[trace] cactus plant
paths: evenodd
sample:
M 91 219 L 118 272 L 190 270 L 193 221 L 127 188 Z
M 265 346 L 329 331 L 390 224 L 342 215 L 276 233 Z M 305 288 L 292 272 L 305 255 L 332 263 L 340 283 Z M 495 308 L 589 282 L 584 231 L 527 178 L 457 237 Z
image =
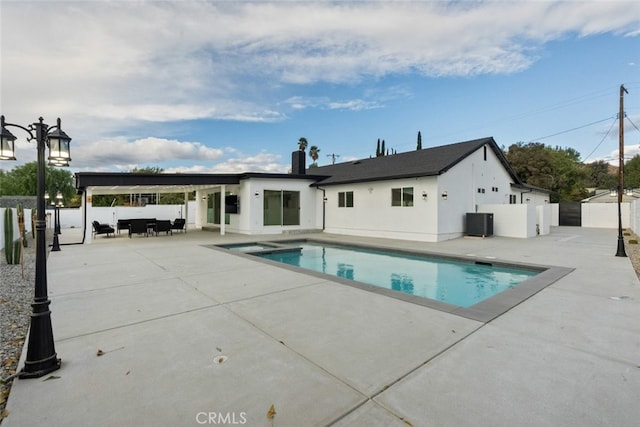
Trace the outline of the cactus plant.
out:
M 20 238 L 16 240 L 13 239 L 14 233 L 14 227 L 13 212 L 11 208 L 6 208 L 4 214 L 4 251 L 7 264 L 17 264 L 21 262 L 22 258 L 22 243 Z
M 13 242 L 13 264 L 21 264 L 22 262 L 22 244 L 21 239 L 18 239 Z
M 14 252 L 13 237 L 14 233 L 13 228 L 13 220 L 12 209 L 8 208 L 4 212 L 4 246 L 5 257 L 8 264 L 14 264 L 14 260 L 13 258 Z

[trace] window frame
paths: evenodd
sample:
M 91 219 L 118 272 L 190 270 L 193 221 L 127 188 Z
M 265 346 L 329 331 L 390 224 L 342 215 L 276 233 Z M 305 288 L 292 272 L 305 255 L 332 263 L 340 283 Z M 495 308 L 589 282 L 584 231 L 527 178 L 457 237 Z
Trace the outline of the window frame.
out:
M 414 207 L 414 187 L 400 187 L 398 188 L 391 188 L 391 207 Z
M 352 191 L 341 191 L 343 192 L 338 192 L 338 207 L 341 208 L 353 208 L 354 206 L 354 192 Z

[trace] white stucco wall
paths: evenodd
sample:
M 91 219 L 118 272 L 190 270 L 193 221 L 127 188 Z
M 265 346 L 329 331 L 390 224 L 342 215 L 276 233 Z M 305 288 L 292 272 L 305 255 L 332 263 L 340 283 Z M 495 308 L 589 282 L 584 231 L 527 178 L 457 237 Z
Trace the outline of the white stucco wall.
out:
M 640 231 L 640 200 L 637 200 L 630 203 L 630 227 L 637 235 Z
M 536 205 L 536 214 L 537 232 L 541 235 L 545 235 L 550 234 L 550 231 L 553 219 L 553 212 L 551 204 L 546 204 Z
M 494 236 L 522 238 L 527 238 L 537 236 L 536 223 L 537 225 L 536 206 L 529 204 L 510 204 L 491 205 L 478 205 L 478 212 L 494 214 Z
M 241 210 L 236 229 L 229 227 L 228 231 L 244 234 L 276 234 L 289 231 L 308 230 L 314 230 L 319 229 L 317 218 L 317 205 L 319 200 L 318 195 L 319 191 L 309 186 L 315 181 L 311 179 L 307 180 L 250 178 L 242 181 L 240 186 Z M 298 191 L 300 195 L 300 224 L 284 226 L 263 226 L 264 192 L 265 190 L 282 191 Z
M 581 203 L 582 215 L 581 220 L 582 227 L 605 228 L 618 228 L 618 207 L 617 203 Z M 628 228 L 631 224 L 631 210 L 630 203 L 624 201 L 621 205 L 622 228 Z
M 326 187 L 326 220 L 325 231 L 338 234 L 354 235 L 428 241 L 437 241 L 436 215 L 437 207 L 437 188 L 436 177 L 423 177 L 406 179 L 337 185 Z M 392 188 L 413 187 L 413 206 L 392 206 Z M 354 207 L 338 207 L 338 192 L 354 191 Z M 421 195 L 425 192 L 426 198 Z

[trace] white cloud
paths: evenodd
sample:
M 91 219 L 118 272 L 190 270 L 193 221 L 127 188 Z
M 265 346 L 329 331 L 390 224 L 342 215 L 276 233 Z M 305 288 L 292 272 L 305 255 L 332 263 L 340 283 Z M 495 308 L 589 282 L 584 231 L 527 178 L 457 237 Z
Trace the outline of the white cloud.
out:
M 146 1 L 132 2 L 23 1 L 3 2 L 1 19 L 2 43 L 2 112 L 15 123 L 31 123 L 34 112 L 50 121 L 59 115 L 65 118 L 65 128 L 73 129 L 76 151 L 98 167 L 106 161 L 124 165 L 126 155 L 101 154 L 95 146 L 109 135 L 124 135 L 143 122 L 157 123 L 207 119 L 247 122 L 274 122 L 286 120 L 291 110 L 310 108 L 357 110 L 384 107 L 384 94 L 367 94 L 349 99 L 305 98 L 295 95 L 282 102 L 281 87 L 289 87 L 288 96 L 296 93 L 295 87 L 320 82 L 351 85 L 389 75 L 416 73 L 428 76 L 472 76 L 482 74 L 508 74 L 522 71 L 534 63 L 547 41 L 569 36 L 585 36 L 608 32 L 629 36 L 637 35 L 640 24 L 640 9 L 627 2 L 582 1 L 564 2 L 267 2 Z M 161 160 L 161 156 L 199 156 L 214 160 L 219 152 L 194 143 L 139 137 L 136 142 L 117 136 L 109 142 L 138 156 L 144 152 L 149 163 Z M 241 169 L 243 162 L 225 162 L 224 167 Z M 388 96 L 412 96 L 399 90 L 398 94 Z M 264 168 L 280 168 L 276 162 Z
M 640 21 L 640 13 L 627 2 L 482 2 L 478 3 L 410 2 L 368 2 L 345 3 L 323 2 L 238 3 L 200 2 L 55 2 L 9 2 L 3 5 L 3 102 L 8 105 L 22 104 L 27 111 L 54 111 L 58 114 L 117 119 L 158 121 L 206 118 L 241 120 L 275 120 L 282 115 L 243 94 L 246 84 L 266 91 L 282 83 L 304 84 L 320 81 L 341 83 L 358 81 L 365 76 L 380 76 L 396 73 L 416 72 L 434 76 L 518 72 L 536 60 L 536 51 L 543 42 L 571 33 L 582 36 L 609 31 L 631 35 Z
M 295 110 L 301 110 L 311 108 L 338 110 L 345 110 L 356 111 L 379 108 L 383 106 L 380 101 L 372 100 L 369 101 L 361 99 L 355 99 L 339 101 L 333 101 L 327 97 L 307 97 L 295 96 L 284 101 L 284 104 L 288 105 Z
M 237 157 L 230 158 L 222 162 L 208 165 L 194 165 L 187 167 L 178 167 L 166 168 L 164 172 L 197 173 L 233 173 L 252 172 L 275 173 L 287 173 L 290 165 L 280 163 L 281 159 L 279 155 L 263 152 L 253 156 L 245 156 L 238 152 L 234 152 Z
M 166 162 L 173 162 L 177 160 L 189 160 L 195 162 L 207 161 L 212 162 L 220 160 L 224 153 L 223 149 L 209 147 L 201 143 L 195 142 L 188 142 L 150 137 L 129 141 L 124 138 L 115 138 L 85 143 L 72 150 L 72 158 L 77 159 L 73 166 L 81 168 L 86 166 L 101 167 L 108 165 L 113 168 L 126 170 L 143 165 L 160 165 Z

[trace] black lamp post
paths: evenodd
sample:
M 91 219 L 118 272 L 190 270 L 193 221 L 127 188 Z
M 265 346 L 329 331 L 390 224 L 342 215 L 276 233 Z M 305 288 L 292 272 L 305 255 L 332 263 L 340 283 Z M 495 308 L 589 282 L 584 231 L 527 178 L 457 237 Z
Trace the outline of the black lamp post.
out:
M 62 198 L 63 198 L 62 194 L 58 190 L 56 197 L 56 201 L 54 204 L 54 235 L 52 247 L 52 251 L 60 251 L 59 236 L 61 234 L 60 219 L 60 207 L 62 207 Z
M 32 306 L 31 324 L 28 340 L 27 354 L 24 367 L 18 374 L 19 378 L 38 378 L 60 368 L 61 362 L 57 357 L 55 350 L 47 285 L 46 252 L 45 191 L 45 144 L 49 149 L 49 164 L 56 166 L 68 166 L 70 159 L 69 147 L 71 139 L 66 133 L 61 130 L 61 121 L 58 117 L 56 126 L 49 126 L 43 122 L 43 118 L 27 127 L 6 123 L 3 115 L 1 117 L 0 146 L 0 160 L 15 160 L 14 144 L 16 137 L 5 128 L 10 126 L 19 128 L 27 132 L 29 136 L 28 141 L 36 140 L 37 146 L 37 206 L 36 229 L 36 257 L 35 288 Z

